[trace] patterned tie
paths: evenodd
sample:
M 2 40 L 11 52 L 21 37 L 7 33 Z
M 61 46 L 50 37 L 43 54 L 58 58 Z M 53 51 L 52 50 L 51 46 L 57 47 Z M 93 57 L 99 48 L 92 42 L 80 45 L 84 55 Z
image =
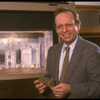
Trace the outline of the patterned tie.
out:
M 63 64 L 62 71 L 60 79 L 60 83 L 63 82 L 65 75 L 68 65 L 69 61 L 69 53 L 70 47 L 66 47 L 66 53 Z

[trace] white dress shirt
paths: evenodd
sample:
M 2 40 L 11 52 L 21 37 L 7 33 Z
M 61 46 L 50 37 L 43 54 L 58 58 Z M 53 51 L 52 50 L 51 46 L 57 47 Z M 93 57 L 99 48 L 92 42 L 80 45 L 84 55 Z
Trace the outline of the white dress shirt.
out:
M 62 70 L 63 63 L 66 52 L 65 48 L 68 46 L 64 43 L 62 47 L 60 58 L 59 67 L 59 76 L 58 76 L 60 80 L 60 77 Z M 77 35 L 77 37 L 74 41 L 69 47 L 70 47 L 69 56 L 69 62 L 70 62 L 72 54 L 76 44 L 78 37 Z

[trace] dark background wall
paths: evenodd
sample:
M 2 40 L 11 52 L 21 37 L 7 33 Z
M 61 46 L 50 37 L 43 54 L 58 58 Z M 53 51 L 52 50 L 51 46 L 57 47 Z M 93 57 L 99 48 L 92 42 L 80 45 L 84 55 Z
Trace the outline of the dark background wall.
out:
M 58 38 L 54 28 L 53 25 L 53 13 L 55 12 L 50 11 L 52 12 L 44 11 L 7 11 L 3 10 L 5 11 L 0 11 L 0 31 L 25 31 L 40 30 L 52 30 L 53 32 L 53 42 L 54 44 L 58 42 Z

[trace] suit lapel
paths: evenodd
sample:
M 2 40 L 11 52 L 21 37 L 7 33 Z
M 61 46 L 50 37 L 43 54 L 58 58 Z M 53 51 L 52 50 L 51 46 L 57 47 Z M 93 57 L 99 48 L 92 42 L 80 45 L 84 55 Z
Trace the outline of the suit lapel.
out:
M 54 66 L 56 75 L 55 77 L 57 82 L 58 82 L 59 69 L 59 64 L 61 51 L 63 43 L 64 42 L 61 42 L 58 47 L 57 47 L 55 51 L 55 55 L 54 56 L 56 57 L 54 57 L 56 60 L 55 64 L 56 62 L 56 66 Z
M 74 50 L 69 64 L 67 70 L 65 78 L 64 82 L 65 80 L 67 83 L 70 78 L 72 74 L 75 69 L 81 58 L 83 53 L 82 54 L 83 50 L 83 45 L 82 47 L 83 43 L 81 39 L 81 37 L 79 37 L 76 45 Z

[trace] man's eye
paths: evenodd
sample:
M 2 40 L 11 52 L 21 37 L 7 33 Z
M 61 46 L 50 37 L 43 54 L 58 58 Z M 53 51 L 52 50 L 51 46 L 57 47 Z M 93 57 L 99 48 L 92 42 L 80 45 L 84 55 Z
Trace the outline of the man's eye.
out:
M 61 26 L 56 27 L 59 29 L 62 29 L 64 27 L 60 25 Z
M 67 26 L 71 26 L 71 24 L 67 24 Z
M 64 26 L 67 28 L 71 27 L 72 26 L 74 25 L 72 24 L 67 24 Z M 63 29 L 64 27 L 63 25 L 60 25 L 55 28 L 59 29 Z
M 74 24 L 66 24 L 66 27 L 69 27 L 73 25 Z

